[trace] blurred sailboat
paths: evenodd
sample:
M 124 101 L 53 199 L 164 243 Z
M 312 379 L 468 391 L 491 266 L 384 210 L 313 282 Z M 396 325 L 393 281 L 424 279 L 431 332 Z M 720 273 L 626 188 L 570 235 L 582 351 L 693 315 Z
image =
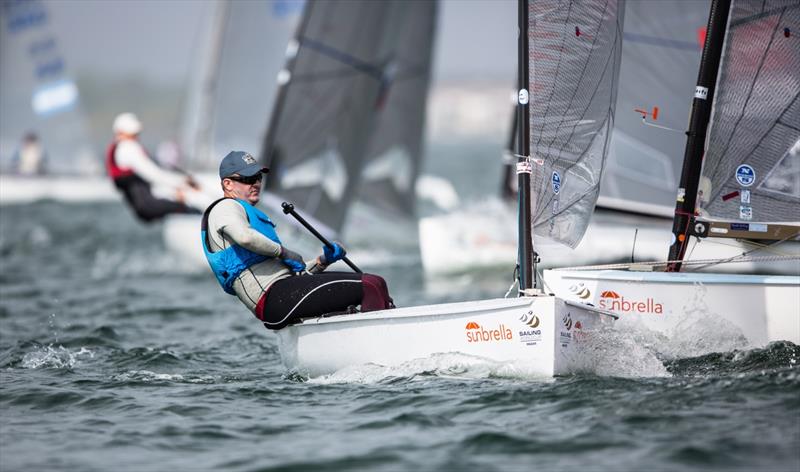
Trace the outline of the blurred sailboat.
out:
M 78 87 L 69 68 L 68 58 L 59 43 L 58 28 L 45 1 L 33 0 L 24 2 L 4 2 L 0 11 L 0 131 L 0 164 L 4 165 L 4 173 L 0 175 L 0 204 L 21 203 L 44 199 L 71 201 L 110 200 L 118 198 L 112 186 L 101 172 L 101 161 L 92 152 L 88 130 Z M 30 168 L 16 168 L 11 158 L 17 151 L 23 136 L 35 133 L 47 156 L 47 161 Z
M 271 168 L 261 200 L 285 232 L 294 222 L 281 216 L 281 201 L 288 200 L 328 238 L 334 239 L 345 230 L 348 218 L 354 227 L 387 228 L 381 239 L 397 234 L 397 222 L 413 225 L 414 187 L 421 157 L 425 109 L 431 66 L 431 57 L 436 18 L 435 2 L 417 2 L 401 7 L 395 2 L 346 1 L 307 3 L 293 39 L 283 41 L 281 60 L 274 62 L 277 87 L 271 115 L 262 109 L 262 116 L 248 115 L 248 122 L 269 123 L 265 133 L 252 129 L 245 134 L 261 138 L 261 160 Z M 187 227 L 197 231 L 189 217 L 170 218 L 165 230 L 168 245 L 177 249 L 187 241 Z M 377 235 L 354 231 L 347 241 L 362 246 Z M 264 96 L 265 81 L 255 81 L 257 88 L 245 96 L 250 100 Z M 204 267 L 207 263 L 197 244 L 191 257 Z M 218 108 L 206 114 L 216 122 L 226 121 Z M 221 64 L 230 54 L 224 48 L 215 62 Z M 242 77 L 240 67 L 221 67 Z M 258 5 L 232 3 L 229 8 Z M 216 87 L 222 91 L 223 83 L 218 78 Z M 250 29 L 257 31 L 264 26 L 255 25 Z M 235 51 L 243 59 L 241 47 Z M 237 26 L 232 34 L 240 34 Z

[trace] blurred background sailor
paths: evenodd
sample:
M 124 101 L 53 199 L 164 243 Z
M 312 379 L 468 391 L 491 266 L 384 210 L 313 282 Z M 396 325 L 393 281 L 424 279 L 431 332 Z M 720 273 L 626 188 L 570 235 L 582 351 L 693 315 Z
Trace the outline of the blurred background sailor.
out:
M 19 175 L 40 175 L 46 173 L 47 155 L 36 133 L 32 132 L 27 132 L 23 138 L 19 148 L 13 158 L 13 165 Z
M 169 170 L 159 167 L 139 142 L 138 137 L 142 130 L 142 124 L 134 113 L 122 113 L 116 117 L 113 123 L 114 140 L 107 150 L 106 165 L 108 174 L 138 218 L 144 222 L 152 222 L 172 213 L 200 213 L 210 202 L 208 197 L 201 193 L 198 185 L 190 175 Z

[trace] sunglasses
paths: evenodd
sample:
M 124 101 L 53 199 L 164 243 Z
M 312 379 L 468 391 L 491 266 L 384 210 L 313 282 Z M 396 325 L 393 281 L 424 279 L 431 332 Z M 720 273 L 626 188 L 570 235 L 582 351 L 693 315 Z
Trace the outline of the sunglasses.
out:
M 247 177 L 241 176 L 236 175 L 227 177 L 227 178 L 246 185 L 252 185 L 258 183 L 262 181 L 262 173 L 257 174 L 252 176 Z

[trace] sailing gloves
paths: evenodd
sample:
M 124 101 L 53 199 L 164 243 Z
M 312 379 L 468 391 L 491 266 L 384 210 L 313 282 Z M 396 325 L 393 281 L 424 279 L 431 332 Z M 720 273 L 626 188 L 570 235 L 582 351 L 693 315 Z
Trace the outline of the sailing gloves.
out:
M 346 254 L 345 250 L 338 242 L 334 242 L 329 245 L 323 246 L 323 254 L 321 258 L 321 263 L 324 265 L 329 265 L 334 263 L 342 259 Z
M 286 265 L 292 272 L 296 273 L 305 271 L 306 265 L 301 255 L 285 247 L 281 246 L 281 252 L 279 256 L 284 265 Z

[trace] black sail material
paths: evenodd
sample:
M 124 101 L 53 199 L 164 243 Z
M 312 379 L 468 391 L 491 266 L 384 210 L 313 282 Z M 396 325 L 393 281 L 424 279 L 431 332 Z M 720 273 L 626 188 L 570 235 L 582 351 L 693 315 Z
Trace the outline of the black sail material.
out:
M 698 198 L 701 215 L 715 220 L 751 222 L 800 222 L 800 81 L 800 4 L 793 0 L 761 2 L 736 1 L 732 4 L 728 29 L 720 68 Z
M 415 194 L 414 187 L 421 163 L 424 125 L 428 89 L 430 80 L 432 52 L 437 14 L 437 4 L 433 1 L 413 1 L 403 5 L 398 14 L 404 16 L 392 18 L 404 25 L 395 43 L 388 45 L 387 57 L 390 62 L 386 65 L 377 100 L 375 132 L 371 138 L 363 170 L 359 200 L 394 216 L 411 217 L 414 213 Z
M 418 73 L 410 59 L 405 63 L 397 45 L 403 37 L 430 19 L 413 14 L 429 4 L 425 2 L 348 0 L 338 2 L 308 1 L 295 42 L 290 47 L 288 64 L 281 77 L 281 86 L 261 157 L 273 170 L 267 181 L 267 189 L 292 202 L 302 211 L 325 225 L 329 234 L 340 231 L 350 204 L 358 194 L 363 170 L 368 163 L 370 155 L 379 156 L 384 148 L 404 139 L 405 130 L 399 128 L 373 142 L 373 134 L 378 129 L 380 113 L 391 101 L 401 98 L 404 74 L 411 78 Z M 416 164 L 410 174 L 416 176 Z M 409 86 L 414 88 L 414 81 L 408 81 Z M 427 31 L 423 25 L 418 31 Z M 401 94 L 392 99 L 394 92 Z M 391 121 L 388 113 L 384 118 Z

